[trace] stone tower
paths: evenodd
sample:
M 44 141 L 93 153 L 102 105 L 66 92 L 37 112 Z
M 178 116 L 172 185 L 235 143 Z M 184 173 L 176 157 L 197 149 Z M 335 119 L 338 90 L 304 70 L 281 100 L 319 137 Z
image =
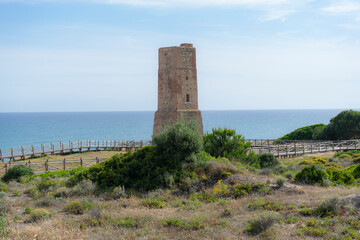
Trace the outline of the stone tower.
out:
M 155 114 L 155 118 L 153 132 L 155 134 L 160 132 L 164 127 L 177 121 L 182 121 L 187 123 L 192 122 L 196 123 L 200 133 L 203 134 L 203 129 L 201 112 L 198 109 L 197 73 L 196 64 L 196 50 L 193 46 L 193 44 L 184 43 L 179 46 L 160 48 L 159 51 L 158 89 L 158 109 Z

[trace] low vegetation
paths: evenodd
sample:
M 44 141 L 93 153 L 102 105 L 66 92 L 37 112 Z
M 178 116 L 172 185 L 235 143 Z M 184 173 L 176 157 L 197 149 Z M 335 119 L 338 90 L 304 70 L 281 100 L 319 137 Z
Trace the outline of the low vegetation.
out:
M 55 236 L 64 239 L 120 239 L 154 239 L 350 239 L 360 239 L 360 226 L 359 222 L 360 204 L 359 200 L 360 164 L 356 162 L 360 152 L 344 152 L 328 155 L 307 156 L 280 160 L 268 153 L 259 155 L 249 151 L 248 145 L 244 143 L 243 137 L 230 130 L 215 129 L 202 139 L 194 128 L 178 123 L 154 138 L 156 145 L 145 147 L 134 152 L 113 156 L 103 163 L 89 167 L 83 167 L 67 171 L 58 171 L 35 175 L 23 175 L 19 178 L 0 183 L 0 237 L 11 239 L 51 239 Z M 225 145 L 220 144 L 223 137 Z

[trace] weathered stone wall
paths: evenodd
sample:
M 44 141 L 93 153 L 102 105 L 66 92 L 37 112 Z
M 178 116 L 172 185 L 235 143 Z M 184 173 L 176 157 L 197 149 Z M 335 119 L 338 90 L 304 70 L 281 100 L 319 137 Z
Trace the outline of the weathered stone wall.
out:
M 192 44 L 181 44 L 180 46 L 161 48 L 159 50 L 158 92 L 158 110 L 155 114 L 154 129 L 154 134 L 159 132 L 165 126 L 174 122 L 179 121 L 191 122 L 192 121 L 196 122 L 201 133 L 203 132 L 201 112 L 198 109 L 197 73 L 196 66 L 196 50 Z

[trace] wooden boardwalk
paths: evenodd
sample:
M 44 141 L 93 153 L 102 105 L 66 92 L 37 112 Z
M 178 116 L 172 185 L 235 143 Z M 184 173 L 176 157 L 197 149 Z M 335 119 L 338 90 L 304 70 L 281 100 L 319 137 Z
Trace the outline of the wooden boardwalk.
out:
M 32 146 L 6 149 L 0 149 L 0 161 L 5 162 L 3 161 L 9 160 L 24 159 L 27 157 L 44 156 L 48 154 L 52 155 L 57 153 L 62 154 L 66 153 L 79 152 L 94 150 L 122 150 L 126 151 L 130 149 L 137 149 L 142 147 L 146 145 L 151 145 L 151 141 L 126 141 L 114 140 L 110 141 L 100 140 L 89 140 L 85 141 L 73 141 L 53 143 L 37 145 L 32 145 Z
M 147 145 L 151 145 L 151 141 L 126 141 L 114 140 L 110 141 L 100 140 L 89 140 L 85 141 L 73 141 L 35 145 L 24 147 L 5 149 L 0 149 L 0 161 L 4 162 L 9 160 L 24 159 L 28 157 L 43 156 L 50 154 L 61 154 L 94 150 L 115 150 L 126 151 L 130 149 L 137 149 Z M 257 153 L 271 153 L 278 157 L 287 157 L 332 151 L 341 151 L 356 150 L 360 149 L 360 140 L 328 141 L 298 141 L 261 139 L 248 139 L 247 142 L 251 142 L 251 150 Z
M 270 153 L 274 154 L 274 156 L 279 158 L 284 157 L 292 157 L 301 155 L 310 154 L 320 153 L 332 151 L 339 151 L 360 150 L 360 140 L 354 140 L 332 141 L 305 141 L 275 140 L 246 140 L 252 143 L 251 148 L 254 152 L 259 153 Z

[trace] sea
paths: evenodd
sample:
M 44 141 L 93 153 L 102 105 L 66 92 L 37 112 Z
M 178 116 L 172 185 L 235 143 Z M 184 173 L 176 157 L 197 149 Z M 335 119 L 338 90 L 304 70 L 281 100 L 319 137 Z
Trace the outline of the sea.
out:
M 42 144 L 55 143 L 60 141 L 91 140 L 150 140 L 152 135 L 154 116 L 154 111 L 126 111 L 121 112 L 58 112 L 36 113 L 0 113 L 0 149 L 17 148 L 21 146 L 28 146 Z M 243 110 L 221 111 L 202 111 L 204 132 L 210 132 L 212 128 L 228 128 L 235 129 L 237 133 L 241 134 L 247 139 L 274 139 L 282 136 L 300 127 L 321 123 L 328 124 L 330 119 L 335 116 L 344 109 L 328 109 L 324 110 Z

